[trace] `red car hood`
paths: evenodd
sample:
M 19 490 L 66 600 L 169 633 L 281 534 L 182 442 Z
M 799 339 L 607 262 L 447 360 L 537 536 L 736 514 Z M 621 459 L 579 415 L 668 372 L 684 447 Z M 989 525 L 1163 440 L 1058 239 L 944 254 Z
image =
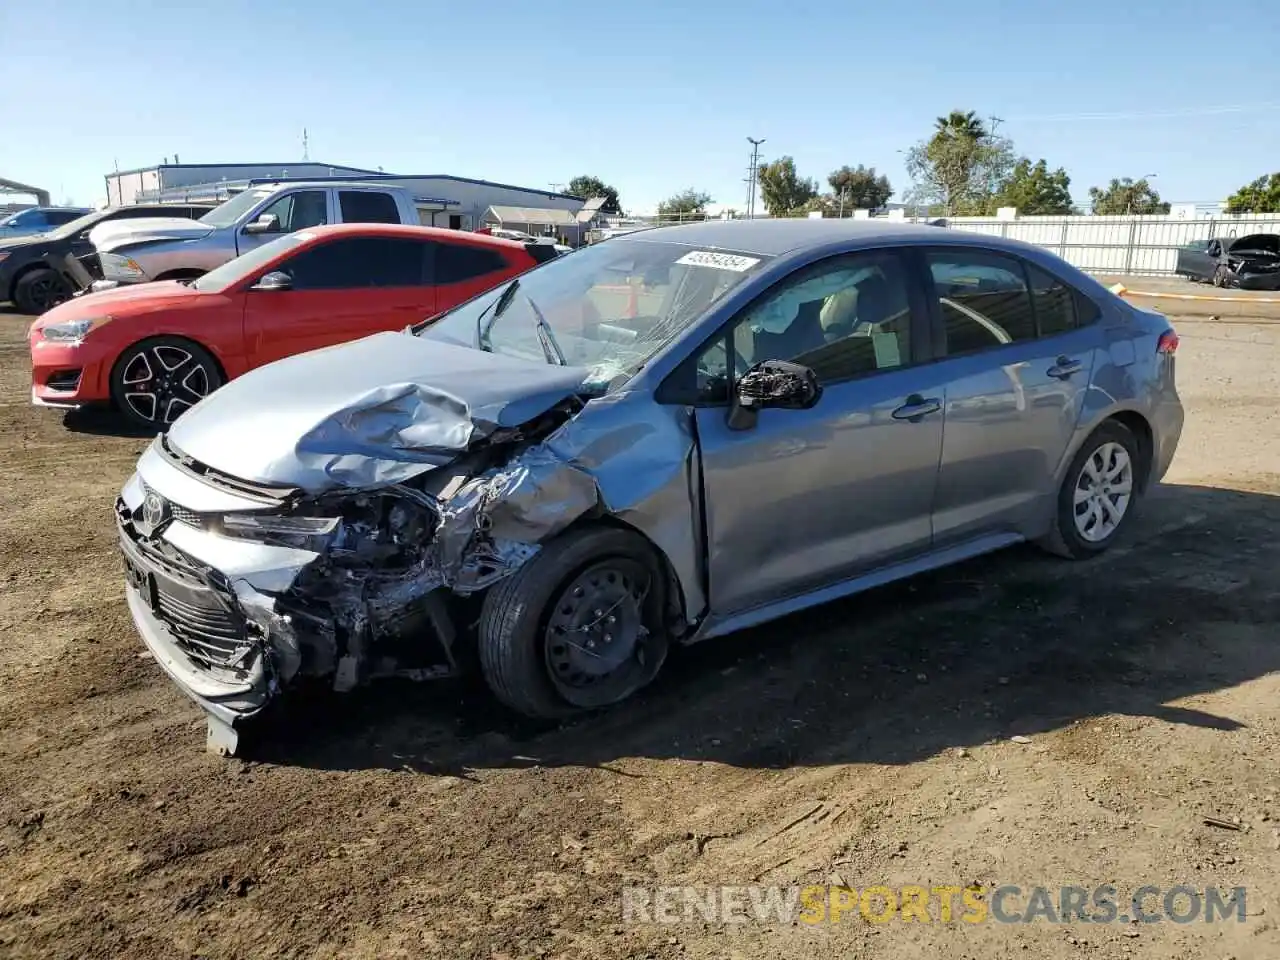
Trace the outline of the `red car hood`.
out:
M 120 316 L 149 312 L 203 295 L 181 281 L 159 281 L 141 284 L 127 285 L 74 298 L 55 307 L 40 317 L 32 326 L 37 330 L 45 324 L 107 315 Z

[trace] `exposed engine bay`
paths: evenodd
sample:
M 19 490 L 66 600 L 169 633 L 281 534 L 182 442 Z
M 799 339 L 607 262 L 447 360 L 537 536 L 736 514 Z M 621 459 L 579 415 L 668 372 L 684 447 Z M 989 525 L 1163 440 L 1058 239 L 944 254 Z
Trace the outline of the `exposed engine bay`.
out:
M 233 679 L 262 668 L 274 693 L 297 676 L 332 677 L 333 688 L 343 692 L 370 678 L 393 675 L 422 679 L 451 675 L 459 669 L 454 640 L 468 598 L 509 575 L 539 551 L 539 541 L 554 535 L 598 506 L 596 480 L 538 444 L 583 407 L 575 396 L 519 428 L 491 432 L 451 464 L 375 490 L 285 497 L 271 513 L 240 531 L 225 516 L 212 521 L 219 534 L 316 555 L 283 591 L 270 593 L 208 567 L 198 572 L 240 614 L 249 647 L 234 658 L 218 658 L 184 645 L 190 659 L 214 675 Z M 180 638 L 186 626 L 169 618 L 168 629 Z M 172 548 L 158 543 L 149 548 L 173 554 Z M 183 456 L 163 440 L 170 458 Z M 190 564 L 192 560 L 169 556 L 169 563 Z

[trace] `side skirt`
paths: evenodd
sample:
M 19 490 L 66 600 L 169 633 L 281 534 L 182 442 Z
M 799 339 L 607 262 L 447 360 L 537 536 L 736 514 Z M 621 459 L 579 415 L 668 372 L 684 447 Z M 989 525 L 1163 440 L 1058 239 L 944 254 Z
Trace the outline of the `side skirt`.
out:
M 746 610 L 724 618 L 709 617 L 686 643 L 692 643 L 724 635 L 761 624 L 787 615 L 921 573 L 943 567 L 1022 542 L 1025 538 L 1018 534 L 1009 532 L 987 535 L 860 575 L 802 595 L 788 598 Z

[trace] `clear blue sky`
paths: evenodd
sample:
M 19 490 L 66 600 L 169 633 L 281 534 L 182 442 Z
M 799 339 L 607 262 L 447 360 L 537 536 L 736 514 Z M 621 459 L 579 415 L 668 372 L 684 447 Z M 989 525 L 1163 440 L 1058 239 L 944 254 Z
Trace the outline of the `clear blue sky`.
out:
M 627 208 L 644 209 L 686 185 L 708 191 L 717 201 L 742 206 L 749 136 L 766 137 L 765 158 L 791 154 L 802 174 L 821 177 L 843 163 L 872 165 L 889 176 L 900 200 L 908 185 L 900 152 L 928 133 L 934 117 L 956 107 L 999 116 L 1019 152 L 1067 167 L 1077 201 L 1112 176 L 1158 174 L 1154 184 L 1167 201 L 1215 201 L 1259 174 L 1280 169 L 1280 37 L 1272 20 L 1249 26 L 1250 5 L 1232 13 L 1199 0 L 1021 0 L 919 0 L 912 2 L 657 0 L 442 2 L 435 0 L 189 0 L 160 4 L 135 0 L 0 0 L 0 176 L 35 183 L 84 204 L 104 197 L 102 174 L 180 155 L 184 162 L 300 160 L 302 128 L 309 129 L 312 159 L 405 173 L 448 173 L 541 187 L 589 172 L 617 186 Z

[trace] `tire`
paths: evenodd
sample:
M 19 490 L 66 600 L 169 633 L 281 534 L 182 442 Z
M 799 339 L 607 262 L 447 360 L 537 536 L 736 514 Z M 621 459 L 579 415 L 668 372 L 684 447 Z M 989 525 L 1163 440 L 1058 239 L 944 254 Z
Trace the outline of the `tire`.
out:
M 485 597 L 480 618 L 477 643 L 482 675 L 498 700 L 518 713 L 534 719 L 557 719 L 620 702 L 648 684 L 657 674 L 667 654 L 667 637 L 661 627 L 665 584 L 659 562 L 646 540 L 633 532 L 611 527 L 586 527 L 571 531 L 551 542 L 514 574 L 495 585 Z M 576 633 L 585 638 L 579 643 L 556 642 Z
M 1211 282 L 1213 286 L 1220 288 L 1224 288 L 1228 286 L 1228 273 L 1227 268 L 1223 265 L 1219 264 L 1214 271 Z
M 224 378 L 217 363 L 208 351 L 190 340 L 173 336 L 160 336 L 141 341 L 127 348 L 116 362 L 111 375 L 111 397 L 119 411 L 134 425 L 149 430 L 163 431 L 184 411 L 223 384 Z
M 1081 447 L 1069 466 L 1057 495 L 1053 528 L 1039 545 L 1052 553 L 1070 559 L 1085 559 L 1105 551 L 1121 538 L 1130 525 L 1143 491 L 1146 467 L 1141 447 L 1131 430 L 1118 422 L 1109 420 L 1100 425 Z M 1120 451 L 1127 460 L 1127 467 L 1121 466 Z M 1094 479 L 1094 474 L 1106 479 L 1105 485 Z M 1117 471 L 1109 479 L 1107 470 Z M 1077 493 L 1083 498 L 1077 505 Z M 1118 508 L 1119 520 L 1114 518 Z
M 53 307 L 71 298 L 72 291 L 64 279 L 57 271 L 47 268 L 40 268 L 29 272 L 20 277 L 15 286 L 13 298 L 15 305 L 21 313 L 32 315 L 41 315 Z

